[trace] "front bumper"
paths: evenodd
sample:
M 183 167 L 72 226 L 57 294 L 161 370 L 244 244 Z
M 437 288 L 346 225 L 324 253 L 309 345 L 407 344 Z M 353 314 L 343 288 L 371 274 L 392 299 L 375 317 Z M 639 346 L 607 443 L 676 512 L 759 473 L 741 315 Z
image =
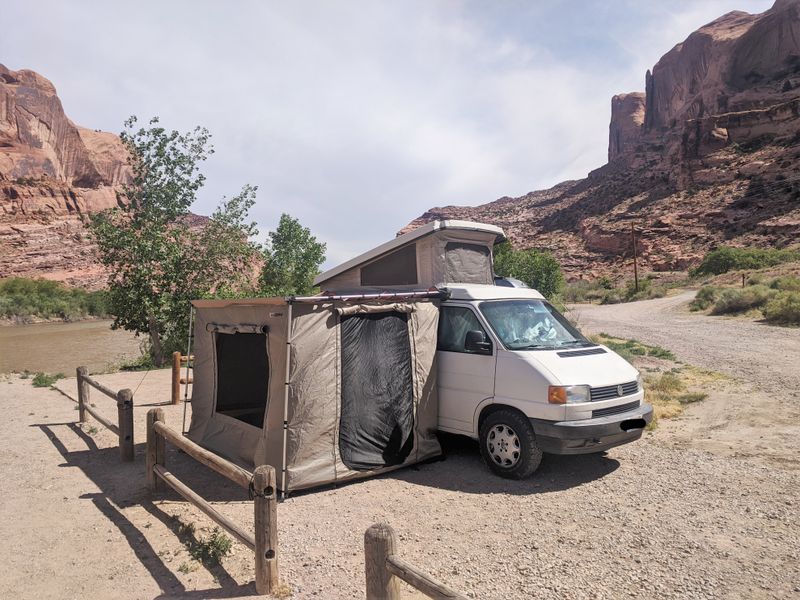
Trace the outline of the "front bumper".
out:
M 580 454 L 600 452 L 610 448 L 634 441 L 640 438 L 645 426 L 652 421 L 653 413 L 652 405 L 642 404 L 636 409 L 620 414 L 597 418 L 558 422 L 530 419 L 536 438 L 537 443 L 543 452 L 554 454 Z

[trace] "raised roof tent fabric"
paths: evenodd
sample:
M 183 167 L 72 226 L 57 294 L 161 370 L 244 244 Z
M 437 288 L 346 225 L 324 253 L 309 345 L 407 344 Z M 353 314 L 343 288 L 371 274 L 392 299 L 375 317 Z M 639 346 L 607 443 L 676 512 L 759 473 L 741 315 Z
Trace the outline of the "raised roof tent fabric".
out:
M 381 257 L 370 263 L 360 268 L 360 282 L 362 286 L 403 285 L 416 285 L 418 281 L 416 244 L 409 244 Z
M 341 319 L 341 407 L 339 447 L 342 460 L 347 467 L 356 470 L 367 470 L 402 464 L 410 454 L 414 441 L 413 430 L 414 420 L 412 363 L 407 314 L 396 312 L 354 314 Z
M 445 244 L 445 281 L 452 283 L 462 283 L 493 284 L 493 277 L 491 259 L 491 252 L 488 246 L 480 244 L 456 241 L 450 241 Z

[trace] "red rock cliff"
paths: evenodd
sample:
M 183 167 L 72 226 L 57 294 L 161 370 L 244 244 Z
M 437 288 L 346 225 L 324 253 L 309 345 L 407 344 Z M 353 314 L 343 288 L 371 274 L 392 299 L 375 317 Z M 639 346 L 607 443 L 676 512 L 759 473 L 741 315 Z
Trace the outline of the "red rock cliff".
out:
M 0 64 L 0 276 L 39 276 L 91 287 L 101 286 L 104 275 L 84 229 L 83 220 L 86 214 L 118 205 L 118 190 L 130 177 L 126 151 L 117 135 L 78 127 L 67 118 L 53 84 L 39 74 L 29 70 L 12 71 Z

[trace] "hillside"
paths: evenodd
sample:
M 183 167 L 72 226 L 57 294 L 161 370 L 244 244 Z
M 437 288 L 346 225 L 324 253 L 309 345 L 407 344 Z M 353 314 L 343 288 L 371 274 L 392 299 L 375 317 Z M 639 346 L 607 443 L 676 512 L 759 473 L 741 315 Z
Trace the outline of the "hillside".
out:
M 800 228 L 800 0 L 778 0 L 771 9 L 757 16 L 735 10 L 700 28 L 662 57 L 645 78 L 645 92 L 623 93 L 612 98 L 609 134 L 608 163 L 580 180 L 566 182 L 516 198 L 505 197 L 481 206 L 451 206 L 432 208 L 404 228 L 403 232 L 438 218 L 462 218 L 502 225 L 515 245 L 553 250 L 572 278 L 620 272 L 629 261 L 632 250 L 631 225 L 636 226 L 639 252 L 644 268 L 656 271 L 683 270 L 695 263 L 709 249 L 721 244 L 779 247 L 798 243 Z
M 67 118 L 52 82 L 30 70 L 12 71 L 0 64 L 0 278 L 11 276 L 44 277 L 86 287 L 99 287 L 104 283 L 105 275 L 96 258 L 94 247 L 88 239 L 84 224 L 88 213 L 116 206 L 119 201 L 118 191 L 130 176 L 125 149 L 117 135 L 79 127 Z

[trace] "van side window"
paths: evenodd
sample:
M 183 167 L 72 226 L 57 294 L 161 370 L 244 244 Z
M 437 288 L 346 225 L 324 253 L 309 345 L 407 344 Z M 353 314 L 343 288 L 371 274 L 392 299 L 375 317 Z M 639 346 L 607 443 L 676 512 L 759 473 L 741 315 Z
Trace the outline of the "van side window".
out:
M 437 350 L 466 353 L 471 353 L 464 348 L 467 332 L 476 330 L 481 331 L 486 335 L 485 329 L 471 309 L 464 307 L 442 307 L 439 321 Z

